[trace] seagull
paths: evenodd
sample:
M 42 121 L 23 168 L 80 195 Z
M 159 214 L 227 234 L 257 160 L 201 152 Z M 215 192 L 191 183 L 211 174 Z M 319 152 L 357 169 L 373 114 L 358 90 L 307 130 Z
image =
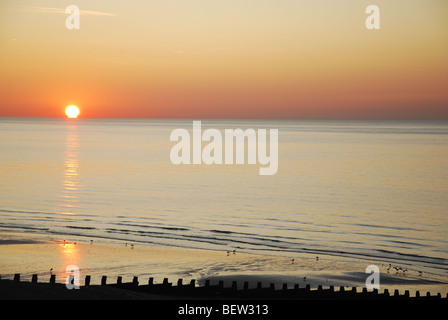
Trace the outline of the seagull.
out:
M 228 250 L 227 252 L 227 256 L 229 256 L 230 252 Z
M 391 267 L 391 264 L 389 262 L 389 267 L 387 269 L 388 274 Z
M 294 259 L 290 260 L 292 261 L 292 264 L 294 264 Z
M 317 257 L 316 255 L 316 261 L 320 260 L 319 259 L 318 255 Z
M 236 250 L 233 250 L 233 254 L 236 254 Z

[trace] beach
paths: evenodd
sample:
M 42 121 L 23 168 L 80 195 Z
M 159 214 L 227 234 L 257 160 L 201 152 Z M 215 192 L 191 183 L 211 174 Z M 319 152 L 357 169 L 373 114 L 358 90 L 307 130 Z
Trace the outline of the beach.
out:
M 365 287 L 365 282 L 368 275 L 365 271 L 366 266 L 376 263 L 380 270 L 380 291 L 387 289 L 391 292 L 408 290 L 412 297 L 417 290 L 422 294 L 429 292 L 433 295 L 440 293 L 443 298 L 448 291 L 448 283 L 431 275 L 420 274 L 415 270 L 409 269 L 406 273 L 386 272 L 388 265 L 377 261 L 338 259 L 325 256 L 316 257 L 308 255 L 297 256 L 293 258 L 275 255 L 260 255 L 235 252 L 218 251 L 156 246 L 145 246 L 128 243 L 108 243 L 99 239 L 90 240 L 86 239 L 52 239 L 45 235 L 35 235 L 30 236 L 3 232 L 0 248 L 0 273 L 3 280 L 12 280 L 15 274 L 19 273 L 21 282 L 31 283 L 32 275 L 36 274 L 40 283 L 48 283 L 51 275 L 55 275 L 57 283 L 62 284 L 56 289 L 52 287 L 40 287 L 38 296 L 50 299 L 57 298 L 51 294 L 56 290 L 66 289 L 64 285 L 69 275 L 64 271 L 68 265 L 75 265 L 79 266 L 80 284 L 83 290 L 86 275 L 91 277 L 90 284 L 94 287 L 77 296 L 87 299 L 113 299 L 117 298 L 136 299 L 169 299 L 169 296 L 145 294 L 132 292 L 124 293 L 118 289 L 106 289 L 100 287 L 102 277 L 107 275 L 107 284 L 114 284 L 120 276 L 123 283 L 130 282 L 137 276 L 140 284 L 147 284 L 151 277 L 154 284 L 161 284 L 166 277 L 174 285 L 181 278 L 185 284 L 195 279 L 196 286 L 203 286 L 207 280 L 213 285 L 222 280 L 225 287 L 230 287 L 234 280 L 241 289 L 245 281 L 254 289 L 260 281 L 265 288 L 273 284 L 277 290 L 285 284 L 291 288 L 296 284 L 303 288 L 308 285 L 312 288 L 333 286 L 337 288 L 344 287 L 351 289 L 355 286 L 359 292 Z M 9 283 L 6 288 L 3 284 L 1 293 L 3 299 L 27 299 L 32 291 L 26 284 L 16 285 Z M 176 298 L 189 299 L 188 295 Z M 61 297 L 65 295 L 55 295 Z

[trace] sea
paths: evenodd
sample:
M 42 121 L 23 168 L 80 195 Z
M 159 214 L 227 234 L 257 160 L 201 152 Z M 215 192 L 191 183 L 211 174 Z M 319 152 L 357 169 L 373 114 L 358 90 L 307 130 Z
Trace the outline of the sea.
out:
M 153 245 L 291 256 L 305 253 L 343 258 L 368 259 L 413 265 L 448 278 L 448 121 L 272 120 L 217 120 L 201 119 L 203 129 L 213 128 L 223 132 L 228 128 L 278 129 L 278 171 L 272 175 L 259 175 L 260 164 L 173 164 L 169 155 L 176 142 L 170 141 L 170 134 L 179 127 L 192 131 L 193 119 L 107 119 L 0 118 L 0 235 L 8 232 L 82 238 L 87 240 L 120 241 L 142 245 Z

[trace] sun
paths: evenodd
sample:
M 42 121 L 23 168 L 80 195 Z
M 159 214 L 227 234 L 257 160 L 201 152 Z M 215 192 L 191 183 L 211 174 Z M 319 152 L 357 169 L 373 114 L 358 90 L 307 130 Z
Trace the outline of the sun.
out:
M 65 112 L 68 118 L 77 118 L 80 112 L 78 107 L 71 105 L 66 108 Z

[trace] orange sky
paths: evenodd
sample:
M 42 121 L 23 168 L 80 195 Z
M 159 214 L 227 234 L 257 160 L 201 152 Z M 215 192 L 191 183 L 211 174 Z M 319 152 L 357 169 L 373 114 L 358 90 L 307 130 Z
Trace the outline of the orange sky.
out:
M 448 2 L 444 0 L 336 1 L 255 0 L 117 1 L 113 0 L 35 1 L 5 0 L 0 3 L 0 116 L 64 117 L 64 107 L 73 104 L 79 106 L 83 117 L 207 118 L 309 118 L 332 119 L 337 118 L 448 119 Z M 374 3 L 381 9 L 381 30 L 367 30 L 365 26 L 365 7 Z M 65 26 L 65 7 L 72 4 L 78 5 L 81 11 L 79 30 L 67 30 Z

